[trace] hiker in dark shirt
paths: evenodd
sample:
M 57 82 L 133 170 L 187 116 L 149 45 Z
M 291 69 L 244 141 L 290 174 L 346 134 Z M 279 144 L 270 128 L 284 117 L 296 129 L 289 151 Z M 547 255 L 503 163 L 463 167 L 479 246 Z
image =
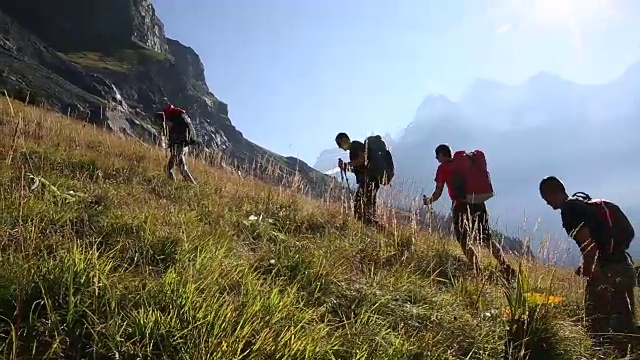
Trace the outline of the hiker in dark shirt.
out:
M 164 124 L 164 130 L 168 136 L 168 143 L 167 145 L 170 150 L 170 157 L 166 167 L 166 172 L 168 177 L 175 181 L 176 179 L 172 169 L 178 165 L 179 170 L 185 181 L 191 182 L 192 184 L 196 184 L 195 180 L 187 168 L 186 157 L 188 146 L 195 144 L 195 131 L 186 111 L 171 104 L 165 98 L 163 101 L 164 108 L 161 112 L 156 113 L 156 120 Z
M 366 149 L 365 144 L 359 141 L 351 141 L 349 137 L 346 133 L 339 133 L 335 139 L 336 143 L 341 150 L 349 151 L 349 162 L 345 162 L 339 158 L 338 165 L 342 171 L 352 170 L 356 178 L 356 182 L 358 187 L 354 197 L 354 214 L 355 218 L 367 225 L 381 226 L 376 218 L 376 211 L 377 193 L 380 187 L 379 181 L 368 179 L 366 165 Z
M 540 182 L 539 189 L 541 196 L 550 207 L 561 212 L 562 225 L 568 235 L 574 239 L 583 255 L 583 264 L 574 272 L 579 276 L 584 276 L 587 280 L 585 291 L 585 315 L 589 331 L 599 343 L 612 346 L 619 356 L 625 356 L 630 345 L 638 350 L 637 332 L 635 318 L 634 288 L 636 284 L 636 276 L 631 258 L 627 252 L 628 243 L 634 236 L 632 228 L 626 217 L 616 205 L 607 208 L 600 202 L 592 203 L 576 197 L 569 197 L 562 182 L 558 178 L 551 176 L 545 178 Z M 605 211 L 602 215 L 597 211 Z

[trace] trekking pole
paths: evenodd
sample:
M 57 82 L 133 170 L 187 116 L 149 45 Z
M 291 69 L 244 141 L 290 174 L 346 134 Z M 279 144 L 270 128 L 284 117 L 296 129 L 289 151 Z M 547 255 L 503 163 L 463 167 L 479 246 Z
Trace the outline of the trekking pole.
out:
M 343 170 L 344 176 L 347 186 L 349 193 L 351 193 L 351 190 L 348 178 L 348 175 L 346 171 L 347 170 Z
M 340 170 L 341 172 L 341 178 L 342 182 L 346 182 L 348 194 L 349 194 L 349 198 L 351 198 L 353 195 L 349 182 L 348 177 L 347 171 L 341 168 Z M 348 199 L 350 200 L 352 199 Z

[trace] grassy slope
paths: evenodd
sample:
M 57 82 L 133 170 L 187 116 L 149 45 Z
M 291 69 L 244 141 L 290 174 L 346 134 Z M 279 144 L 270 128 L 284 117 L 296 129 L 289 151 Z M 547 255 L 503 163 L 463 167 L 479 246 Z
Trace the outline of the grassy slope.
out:
M 343 206 L 303 198 L 287 189 L 278 189 L 196 161 L 190 162 L 200 187 L 168 182 L 162 172 L 166 157 L 164 151 L 50 113 L 3 100 L 0 106 L 0 197 L 0 326 L 2 358 L 27 358 L 32 352 L 46 358 L 315 359 L 501 359 L 508 327 L 515 318 L 502 316 L 508 298 L 486 254 L 482 255 L 487 275 L 473 277 L 454 243 L 405 226 L 384 237 L 356 225 Z M 581 280 L 562 270 L 522 262 L 534 289 L 567 297 L 556 306 L 541 306 L 530 334 L 533 344 L 547 344 L 556 353 L 548 358 L 576 359 L 588 355 L 589 343 L 579 326 L 582 290 Z M 40 186 L 29 191 L 34 182 L 28 175 L 40 177 Z M 84 194 L 65 197 L 62 193 L 72 191 Z M 253 215 L 263 219 L 251 221 Z
M 101 69 L 122 72 L 126 72 L 134 69 L 150 60 L 162 60 L 166 56 L 152 50 L 144 49 L 126 49 L 110 54 L 105 54 L 94 52 L 81 52 L 62 54 L 70 61 L 84 67 L 97 69 Z

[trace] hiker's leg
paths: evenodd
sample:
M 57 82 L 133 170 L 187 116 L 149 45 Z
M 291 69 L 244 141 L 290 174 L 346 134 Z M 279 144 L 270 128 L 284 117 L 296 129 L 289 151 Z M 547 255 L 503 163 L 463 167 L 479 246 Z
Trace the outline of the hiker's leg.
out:
M 607 317 L 609 301 L 607 292 L 601 290 L 598 284 L 590 280 L 588 280 L 585 287 L 584 298 L 584 311 L 586 326 L 588 332 L 597 348 L 602 348 L 606 343 L 606 335 L 609 331 L 607 321 Z
M 184 180 L 188 181 L 194 184 L 196 183 L 193 177 L 189 171 L 187 167 L 186 159 L 186 155 L 187 147 L 183 145 L 178 158 L 178 163 L 181 174 L 183 176 Z
M 172 171 L 176 164 L 177 158 L 176 150 L 177 150 L 175 145 L 171 145 L 169 146 L 170 152 L 170 156 L 168 162 L 166 166 L 166 173 L 169 178 L 175 182 L 176 178 L 173 172 L 174 171 Z
M 609 341 L 620 357 L 626 356 L 628 351 L 638 351 L 638 336 L 635 323 L 635 312 L 634 289 L 636 281 L 635 271 L 632 264 L 629 260 L 625 259 L 625 261 L 610 263 L 602 267 L 605 278 L 605 285 L 607 286 L 609 303 L 607 307 L 608 311 L 607 318 L 609 327 L 612 334 Z
M 470 241 L 470 226 L 472 225 L 470 221 L 469 207 L 466 205 L 454 205 L 452 212 L 454 229 L 454 232 L 456 239 L 460 245 L 464 255 L 471 264 L 476 272 L 480 270 L 478 262 L 477 255 L 471 246 Z
M 474 219 L 477 225 L 477 233 L 480 243 L 489 247 L 494 258 L 496 259 L 500 266 L 506 266 L 506 261 L 501 246 L 496 242 L 491 232 L 491 228 L 490 228 L 488 212 L 485 203 L 481 204 L 476 204 L 474 207 Z
M 353 198 L 354 204 L 354 215 L 355 219 L 362 222 L 364 218 L 363 214 L 364 200 L 364 193 L 366 192 L 364 183 L 358 183 L 358 187 L 355 193 Z
M 366 183 L 365 190 L 364 218 L 366 223 L 371 224 L 377 223 L 376 215 L 377 211 L 376 207 L 378 187 L 376 183 L 368 182 Z
M 475 204 L 470 205 L 471 211 L 471 216 L 474 222 L 474 234 L 482 245 L 489 248 L 493 256 L 496 260 L 504 277 L 510 282 L 516 275 L 516 271 L 507 263 L 501 246 L 495 240 L 491 232 L 491 228 L 489 222 L 488 212 L 485 203 Z

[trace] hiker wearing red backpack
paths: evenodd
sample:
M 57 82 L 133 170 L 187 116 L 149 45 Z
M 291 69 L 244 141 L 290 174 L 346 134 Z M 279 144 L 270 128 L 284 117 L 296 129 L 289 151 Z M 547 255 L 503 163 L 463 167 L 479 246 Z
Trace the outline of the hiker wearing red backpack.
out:
M 472 243 L 477 242 L 490 248 L 493 256 L 498 262 L 505 277 L 510 281 L 515 275 L 515 271 L 506 261 L 501 246 L 493 240 L 488 218 L 488 214 L 485 201 L 493 197 L 493 191 L 483 151 L 477 150 L 471 153 L 459 151 L 452 155 L 452 150 L 447 144 L 440 144 L 435 150 L 436 159 L 440 164 L 437 169 L 435 179 L 436 187 L 430 197 L 423 196 L 423 203 L 428 206 L 440 198 L 446 184 L 452 203 L 452 213 L 455 236 L 469 262 L 471 262 L 476 272 L 480 271 L 477 254 L 471 246 Z
M 617 205 L 607 200 L 593 199 L 585 193 L 577 193 L 570 197 L 567 193 L 563 183 L 557 177 L 549 176 L 540 181 L 539 189 L 541 196 L 552 209 L 560 210 L 563 227 L 569 236 L 575 240 L 583 256 L 583 264 L 575 271 L 576 275 L 585 277 L 587 281 L 585 291 L 585 315 L 590 333 L 599 341 L 614 347 L 619 356 L 624 357 L 631 342 L 637 348 L 637 340 L 631 336 L 636 335 L 634 289 L 636 282 L 636 276 L 631 257 L 627 251 L 635 235 L 634 229 L 626 216 Z M 602 335 L 612 332 L 619 335 Z
M 186 159 L 186 155 L 188 146 L 196 144 L 195 131 L 191 121 L 186 113 L 186 111 L 171 104 L 165 98 L 163 101 L 164 109 L 160 112 L 156 113 L 156 120 L 164 124 L 164 130 L 168 136 L 168 147 L 170 150 L 170 157 L 166 169 L 167 176 L 171 179 L 175 181 L 176 179 L 172 169 L 178 165 L 181 174 L 185 180 L 194 184 L 196 183 L 193 177 L 187 168 Z

